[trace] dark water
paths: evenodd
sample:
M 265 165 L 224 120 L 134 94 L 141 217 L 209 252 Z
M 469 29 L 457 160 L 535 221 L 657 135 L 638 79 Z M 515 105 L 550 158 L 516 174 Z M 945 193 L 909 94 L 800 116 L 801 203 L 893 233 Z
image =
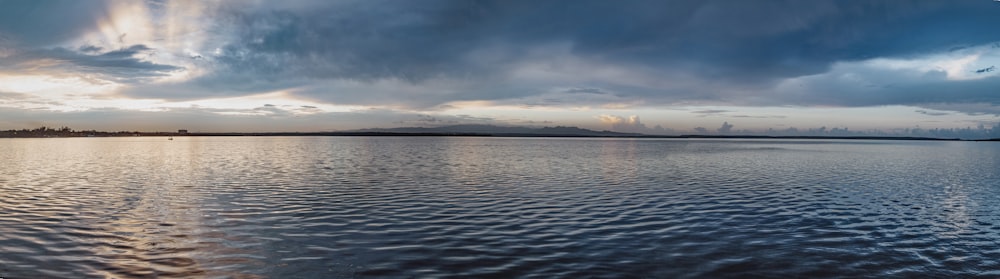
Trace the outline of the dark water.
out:
M 381 137 L 233 137 L 225 138 L 100 138 L 0 140 L 0 278 L 200 278 L 501 277 L 572 278 L 585 277 L 712 278 L 735 277 L 1000 277 L 1000 144 L 960 142 L 711 140 L 554 139 Z

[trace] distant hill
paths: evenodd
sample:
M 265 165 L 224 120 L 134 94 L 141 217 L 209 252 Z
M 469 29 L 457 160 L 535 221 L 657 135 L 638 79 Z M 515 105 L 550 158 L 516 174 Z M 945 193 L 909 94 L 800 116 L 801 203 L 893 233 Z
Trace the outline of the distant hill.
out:
M 605 137 L 627 137 L 642 136 L 642 134 L 632 133 L 624 133 L 608 131 L 597 131 L 575 127 L 560 126 L 552 127 L 535 128 L 531 127 L 517 127 L 474 124 L 464 124 L 460 125 L 455 125 L 436 127 L 412 127 L 390 128 L 377 128 L 356 130 L 348 132 L 371 133 L 388 133 L 411 134 L 449 134 L 466 135 L 515 136 L 582 136 Z

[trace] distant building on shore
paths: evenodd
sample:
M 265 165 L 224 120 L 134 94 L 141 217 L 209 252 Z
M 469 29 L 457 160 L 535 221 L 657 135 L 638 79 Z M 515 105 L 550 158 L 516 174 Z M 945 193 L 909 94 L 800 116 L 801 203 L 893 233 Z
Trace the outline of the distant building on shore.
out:
M 188 132 L 189 131 L 185 129 L 182 129 L 178 130 L 178 133 L 181 134 L 187 134 Z

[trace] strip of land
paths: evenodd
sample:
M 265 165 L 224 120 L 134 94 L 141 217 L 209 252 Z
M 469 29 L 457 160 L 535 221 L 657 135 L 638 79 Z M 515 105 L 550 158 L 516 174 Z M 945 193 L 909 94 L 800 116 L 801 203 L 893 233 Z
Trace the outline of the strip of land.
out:
M 590 137 L 613 138 L 717 139 L 819 139 L 823 140 L 844 139 L 869 140 L 911 140 L 934 141 L 959 141 L 963 139 L 951 138 L 877 136 L 783 136 L 761 135 L 652 135 L 606 131 L 597 131 L 573 127 L 553 127 L 537 128 L 515 127 L 503 127 L 487 125 L 475 125 L 461 129 L 457 127 L 423 128 L 418 127 L 408 128 L 368 129 L 349 131 L 317 132 L 189 132 L 182 130 L 175 132 L 154 132 L 124 131 L 112 132 L 91 130 L 87 131 L 79 131 L 64 127 L 56 129 L 44 127 L 33 129 L 12 130 L 0 131 L 0 138 L 48 138 L 71 137 L 176 137 L 191 136 L 206 137 L 229 136 L 387 136 L 442 137 L 454 136 L 463 137 Z M 974 141 L 1000 141 L 1000 139 L 978 139 Z

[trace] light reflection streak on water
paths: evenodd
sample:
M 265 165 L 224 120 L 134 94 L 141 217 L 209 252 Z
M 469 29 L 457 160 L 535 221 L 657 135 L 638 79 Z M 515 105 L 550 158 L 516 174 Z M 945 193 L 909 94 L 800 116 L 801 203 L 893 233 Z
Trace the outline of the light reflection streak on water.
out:
M 242 250 L 226 247 L 223 243 L 233 238 L 202 226 L 201 196 L 189 174 L 197 172 L 200 148 L 197 141 L 155 141 L 153 137 L 139 140 L 114 139 L 92 140 L 70 139 L 18 140 L 20 144 L 11 144 L 0 147 L 3 161 L 8 162 L 0 176 L 4 184 L 3 200 L 8 202 L 3 209 L 21 212 L 36 217 L 25 222 L 44 226 L 50 233 L 32 236 L 34 255 L 25 255 L 32 265 L 24 267 L 46 272 L 47 276 L 70 278 L 85 274 L 104 277 L 135 277 L 150 276 L 183 278 L 198 275 L 213 275 L 212 271 L 204 270 L 198 262 L 215 258 L 214 253 L 225 255 Z M 20 228 L 7 228 L 3 235 L 21 235 Z M 223 270 L 224 274 L 233 275 L 235 270 Z M 52 265 L 48 262 L 62 262 L 66 265 Z M 248 263 L 244 258 L 236 263 Z
M 569 139 L 465 138 L 263 137 L 177 138 L 173 141 L 151 138 L 0 140 L 0 277 L 144 277 L 442 277 L 581 277 L 760 277 L 985 276 L 1000 268 L 1000 216 L 992 198 L 1000 195 L 994 181 L 1000 181 L 1000 152 L 995 145 L 974 143 L 848 141 Z

